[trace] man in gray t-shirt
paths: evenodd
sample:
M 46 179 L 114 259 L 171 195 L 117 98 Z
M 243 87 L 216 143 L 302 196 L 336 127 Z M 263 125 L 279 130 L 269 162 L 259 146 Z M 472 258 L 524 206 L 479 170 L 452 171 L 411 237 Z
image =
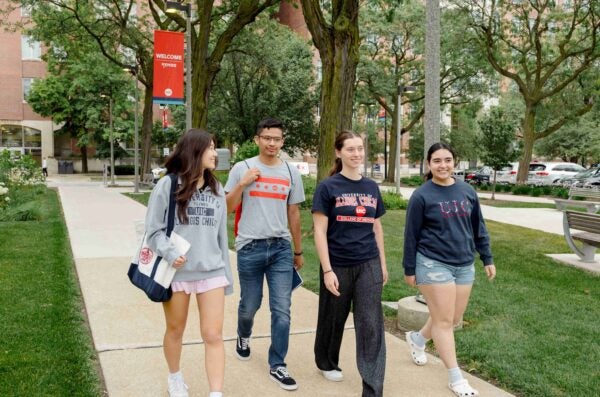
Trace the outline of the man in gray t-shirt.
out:
M 259 156 L 234 164 L 225 187 L 228 211 L 241 211 L 238 226 L 238 233 L 235 241 L 241 294 L 238 310 L 238 335 L 236 349 L 237 357 L 241 360 L 250 360 L 249 340 L 251 335 L 254 316 L 262 301 L 263 280 L 266 276 L 269 291 L 269 301 L 271 313 L 271 344 L 268 357 L 271 378 L 286 390 L 295 390 L 298 386 L 287 370 L 285 360 L 289 343 L 290 313 L 293 272 L 294 266 L 298 271 L 303 265 L 299 204 L 305 200 L 302 180 L 298 170 L 279 159 L 278 155 L 284 143 L 283 128 L 281 121 L 274 119 L 264 119 L 258 125 L 255 141 L 259 148 Z

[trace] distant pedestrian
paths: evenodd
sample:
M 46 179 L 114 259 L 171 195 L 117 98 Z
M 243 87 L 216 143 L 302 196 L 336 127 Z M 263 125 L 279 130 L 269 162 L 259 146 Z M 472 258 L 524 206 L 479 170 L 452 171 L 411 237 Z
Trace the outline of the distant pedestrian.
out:
M 266 118 L 258 124 L 255 141 L 259 149 L 258 156 L 239 162 L 233 166 L 225 187 L 229 211 L 241 210 L 237 237 L 235 242 L 241 294 L 238 311 L 236 356 L 241 360 L 249 360 L 251 356 L 250 343 L 254 317 L 261 304 L 263 295 L 263 282 L 266 277 L 269 294 L 269 305 L 271 313 L 271 345 L 268 353 L 269 377 L 285 390 L 296 390 L 298 385 L 288 371 L 285 360 L 289 343 L 291 298 L 294 266 L 298 271 L 304 264 L 302 248 L 299 205 L 305 198 L 301 176 L 297 168 L 289 165 L 278 157 L 284 142 L 284 129 L 281 120 Z
M 188 390 L 179 367 L 182 348 L 182 339 L 187 320 L 190 295 L 195 295 L 200 317 L 200 329 L 205 351 L 205 368 L 210 390 L 210 397 L 221 397 L 223 392 L 225 358 L 223 338 L 224 295 L 233 293 L 233 283 L 229 260 L 227 229 L 227 206 L 223 188 L 211 171 L 216 167 L 217 154 L 215 150 L 213 136 L 201 129 L 191 129 L 181 137 L 175 149 L 166 160 L 167 173 L 179 176 L 179 186 L 176 191 L 176 217 L 173 231 L 190 243 L 191 247 L 185 255 L 178 251 L 166 235 L 167 223 L 166 215 L 169 203 L 171 178 L 161 178 L 153 190 L 149 201 L 146 219 L 146 230 L 150 247 L 177 268 L 172 285 L 173 294 L 171 300 L 163 303 L 166 325 L 163 345 L 165 357 L 169 368 L 168 390 L 170 397 L 188 397 Z
M 316 364 L 325 378 L 332 381 L 343 381 L 343 375 L 339 363 L 339 354 L 346 321 L 352 306 L 355 329 L 357 365 L 362 379 L 362 396 L 382 396 L 385 371 L 386 350 L 381 302 L 382 289 L 388 278 L 385 255 L 383 230 L 380 220 L 385 211 L 379 188 L 374 181 L 361 176 L 359 167 L 363 164 L 365 152 L 362 138 L 358 134 L 344 130 L 335 140 L 336 161 L 329 178 L 322 181 L 316 188 L 312 205 L 315 244 L 321 265 L 320 270 L 319 310 L 314 351 Z
M 456 159 L 453 149 L 445 143 L 436 143 L 428 149 L 427 160 L 430 170 L 426 182 L 413 193 L 409 201 L 405 225 L 404 255 L 403 264 L 406 283 L 411 286 L 417 286 L 426 299 L 430 316 L 420 332 L 406 332 L 406 340 L 409 345 L 413 362 L 418 365 L 425 365 L 427 361 L 425 350 L 426 342 L 432 338 L 439 355 L 448 371 L 450 388 L 455 395 L 461 397 L 478 396 L 478 391 L 472 388 L 463 376 L 457 363 L 453 330 L 455 325 L 460 322 L 467 306 L 475 276 L 474 251 L 478 251 L 488 278 L 492 280 L 496 274 L 490 246 L 490 241 L 476 192 L 467 184 L 452 177 Z
M 42 171 L 43 175 L 45 178 L 48 177 L 47 164 L 47 159 L 45 156 L 42 161 Z

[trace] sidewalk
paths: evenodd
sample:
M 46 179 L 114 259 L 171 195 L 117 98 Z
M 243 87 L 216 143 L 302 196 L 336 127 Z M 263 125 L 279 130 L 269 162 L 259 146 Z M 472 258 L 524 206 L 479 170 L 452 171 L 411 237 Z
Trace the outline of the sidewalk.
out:
M 71 242 L 75 263 L 95 346 L 98 353 L 108 393 L 111 397 L 124 396 L 166 396 L 166 380 L 167 370 L 162 351 L 162 339 L 164 320 L 161 305 L 150 302 L 144 295 L 129 283 L 126 274 L 133 253 L 138 244 L 133 221 L 144 218 L 145 207 L 120 194 L 132 188 L 108 188 L 79 176 L 57 176 L 49 179 L 49 185 L 58 187 Z M 226 375 L 224 395 L 229 397 L 278 396 L 360 396 L 361 382 L 356 366 L 352 318 L 349 319 L 341 353 L 340 366 L 344 369 L 345 381 L 338 383 L 329 382 L 319 374 L 313 362 L 313 345 L 319 296 L 305 289 L 298 289 L 293 296 L 290 347 L 287 358 L 288 368 L 298 382 L 300 388 L 294 392 L 284 391 L 268 378 L 267 351 L 269 344 L 270 321 L 266 289 L 262 307 L 256 317 L 252 342 L 253 356 L 249 362 L 238 361 L 234 356 L 239 285 L 236 280 L 234 295 L 226 298 L 224 335 L 226 354 Z M 388 334 L 386 338 L 387 350 L 386 396 L 451 397 L 446 384 L 446 372 L 440 360 L 430 355 L 428 366 L 420 367 L 413 364 L 404 341 Z M 192 302 L 185 334 L 182 358 L 182 370 L 190 387 L 190 396 L 206 396 L 208 392 L 204 371 L 204 350 L 199 335 L 196 305 Z M 485 397 L 506 396 L 510 394 L 466 373 L 472 385 Z M 235 254 L 231 253 L 232 263 L 235 264 Z

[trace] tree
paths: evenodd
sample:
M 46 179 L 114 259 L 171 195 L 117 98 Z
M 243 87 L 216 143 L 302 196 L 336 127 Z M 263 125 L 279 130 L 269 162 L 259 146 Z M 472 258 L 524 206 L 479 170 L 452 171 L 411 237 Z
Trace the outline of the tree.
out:
M 575 162 L 585 166 L 596 163 L 600 161 L 600 120 L 596 120 L 594 115 L 591 112 L 578 119 L 569 122 L 555 133 L 536 142 L 534 149 L 538 155 L 550 158 L 560 158 L 564 161 Z
M 495 200 L 496 176 L 497 171 L 518 158 L 519 152 L 515 142 L 515 124 L 513 119 L 509 118 L 502 108 L 498 107 L 492 107 L 489 112 L 479 123 L 481 134 L 481 158 L 484 163 L 492 168 L 494 172 L 492 187 L 492 200 Z
M 306 42 L 288 28 L 269 18 L 261 18 L 238 35 L 233 41 L 229 51 L 224 57 L 221 70 L 216 79 L 212 94 L 208 120 L 208 130 L 217 132 L 223 143 L 239 145 L 255 136 L 257 123 L 265 117 L 275 117 L 281 119 L 286 127 L 285 151 L 291 154 L 296 150 L 315 152 L 318 139 L 318 133 L 313 115 L 318 105 L 312 63 L 312 50 Z
M 411 0 L 402 2 L 384 1 L 369 6 L 360 14 L 363 40 L 361 47 L 361 60 L 358 70 L 358 92 L 366 91 L 369 96 L 383 107 L 392 119 L 388 181 L 394 181 L 396 144 L 396 111 L 398 104 L 397 87 L 410 85 L 418 88 L 415 93 L 401 95 L 401 105 L 407 114 L 408 121 L 402 120 L 402 133 L 411 132 L 420 122 L 424 115 L 424 95 L 425 73 L 424 69 L 425 35 L 424 29 L 425 9 L 422 2 Z M 440 88 L 441 106 L 454 106 L 475 102 L 477 97 L 488 92 L 487 78 L 490 74 L 490 68 L 471 43 L 475 38 L 467 33 L 468 20 L 454 8 L 443 9 L 442 18 Z M 422 160 L 422 152 L 420 157 L 411 160 L 417 162 Z
M 148 0 L 147 4 L 134 0 L 97 0 L 93 2 L 77 0 L 12 0 L 13 6 L 30 5 L 36 28 L 41 27 L 40 34 L 50 44 L 63 33 L 62 27 L 65 22 L 74 22 L 82 28 L 83 32 L 77 39 L 85 42 L 92 41 L 99 47 L 104 56 L 121 68 L 135 63 L 138 67 L 137 78 L 144 86 L 142 125 L 142 174 L 149 172 L 152 128 L 153 50 L 152 34 L 154 29 L 171 30 L 186 30 L 186 17 L 179 14 L 170 15 L 166 13 L 166 2 L 162 0 Z M 233 39 L 245 26 L 253 22 L 257 15 L 276 4 L 280 0 L 246 0 L 240 1 L 226 0 L 219 2 L 196 0 L 193 4 L 191 42 L 192 57 L 193 127 L 206 127 L 210 93 L 222 59 Z
M 359 0 L 334 0 L 330 1 L 312 0 L 300 0 L 307 26 L 312 36 L 313 42 L 320 55 L 322 66 L 322 73 L 320 107 L 319 136 L 317 167 L 317 179 L 321 180 L 327 176 L 327 172 L 334 160 L 334 142 L 336 134 L 342 130 L 351 128 L 357 64 L 359 60 L 359 46 L 360 42 L 358 22 Z
M 113 101 L 114 135 L 116 141 L 132 137 L 127 132 L 133 121 L 128 117 L 127 88 L 130 83 L 119 69 L 96 52 L 80 53 L 81 57 L 75 56 L 62 59 L 51 50 L 46 57 L 49 67 L 49 76 L 34 83 L 27 99 L 33 110 L 44 117 L 52 117 L 55 123 L 63 124 L 57 133 L 66 133 L 76 140 L 82 156 L 82 171 L 87 173 L 87 149 L 90 143 L 96 141 L 102 154 L 102 142 L 109 139 L 108 120 L 108 103 L 101 95 L 111 96 Z
M 517 179 L 520 184 L 526 181 L 535 141 L 553 134 L 570 121 L 590 112 L 597 97 L 600 84 L 597 78 L 599 70 L 600 46 L 598 42 L 600 31 L 600 2 L 583 0 L 559 3 L 554 0 L 533 0 L 517 2 L 494 0 L 485 1 L 475 0 L 452 0 L 471 18 L 471 27 L 478 37 L 478 46 L 494 70 L 515 86 L 523 100 L 524 108 L 521 120 L 521 130 L 524 146 Z

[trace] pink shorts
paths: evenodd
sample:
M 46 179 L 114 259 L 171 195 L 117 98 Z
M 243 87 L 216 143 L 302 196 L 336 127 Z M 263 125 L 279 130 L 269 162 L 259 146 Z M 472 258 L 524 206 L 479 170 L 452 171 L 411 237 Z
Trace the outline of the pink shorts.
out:
M 221 288 L 228 286 L 229 282 L 225 276 L 219 276 L 202 280 L 192 281 L 178 281 L 172 282 L 171 287 L 173 292 L 184 292 L 187 294 L 198 294 L 206 292 L 214 289 Z

